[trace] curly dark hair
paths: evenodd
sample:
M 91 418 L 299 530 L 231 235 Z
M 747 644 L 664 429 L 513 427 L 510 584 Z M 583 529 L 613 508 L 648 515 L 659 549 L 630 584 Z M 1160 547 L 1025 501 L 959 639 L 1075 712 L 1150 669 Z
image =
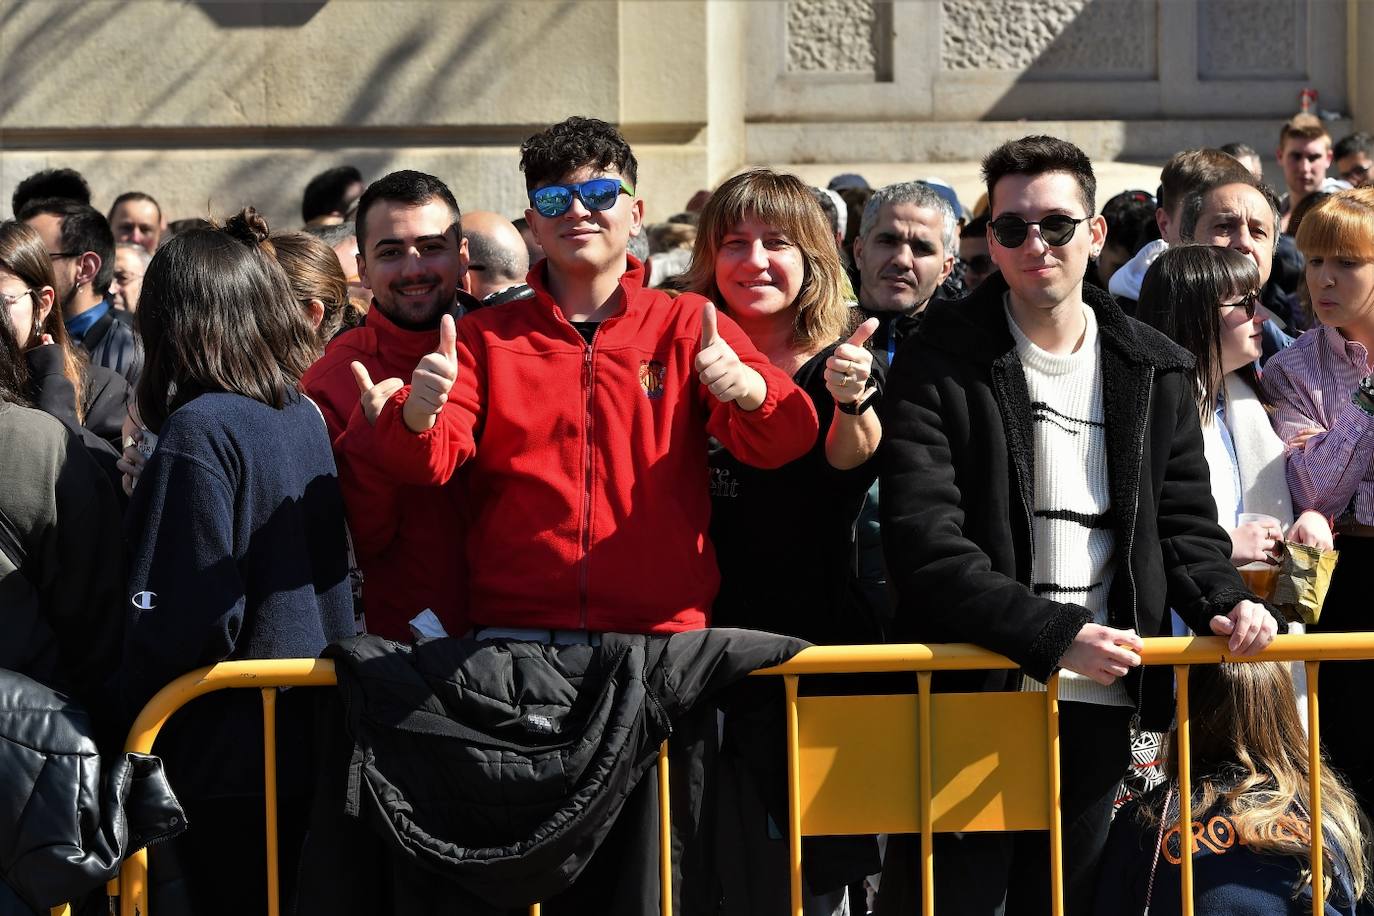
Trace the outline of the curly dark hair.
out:
M 637 161 L 628 143 L 613 125 L 598 119 L 573 116 L 530 137 L 522 144 L 520 167 L 525 174 L 527 190 L 559 181 L 566 174 L 587 166 L 602 169 L 614 168 L 632 187 L 637 186 Z

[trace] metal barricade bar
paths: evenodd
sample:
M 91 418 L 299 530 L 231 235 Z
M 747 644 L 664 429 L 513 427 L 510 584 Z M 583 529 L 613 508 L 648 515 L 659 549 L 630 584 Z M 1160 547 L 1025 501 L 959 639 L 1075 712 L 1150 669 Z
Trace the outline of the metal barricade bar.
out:
M 803 813 L 798 680 L 801 675 L 905 672 L 917 674 L 917 754 L 923 915 L 934 915 L 935 752 L 932 725 L 931 677 L 934 672 L 1016 669 L 1015 662 L 969 644 L 943 645 L 887 645 L 810 647 L 782 665 L 754 672 L 753 676 L 783 676 L 788 749 L 789 873 L 793 915 L 802 914 L 801 846 Z M 1310 841 L 1314 915 L 1323 913 L 1324 893 L 1319 702 L 1317 697 L 1320 661 L 1374 660 L 1374 634 L 1333 633 L 1278 637 L 1263 652 L 1242 659 L 1230 654 L 1223 639 L 1212 637 L 1167 637 L 1146 639 L 1141 658 L 1144 665 L 1172 665 L 1176 671 L 1180 783 L 1188 787 L 1191 775 L 1187 680 L 1191 665 L 1257 661 L 1304 662 L 1308 683 L 1307 697 L 1311 808 Z M 148 754 L 161 728 L 175 711 L 195 698 L 222 689 L 250 687 L 261 690 L 264 712 L 264 768 L 267 821 L 268 913 L 277 916 L 280 879 L 277 862 L 275 709 L 278 687 L 334 686 L 334 663 L 319 658 L 228 662 L 190 673 L 169 684 L 148 703 L 132 727 L 126 750 Z M 1063 913 L 1063 860 L 1060 803 L 1058 674 L 1046 686 L 1046 723 L 1052 912 Z M 668 742 L 659 749 L 661 915 L 672 916 L 672 852 Z M 148 916 L 146 849 L 127 859 L 118 880 L 121 916 Z M 1183 914 L 1192 914 L 1192 867 L 1191 792 L 1180 791 L 1180 840 Z M 528 913 L 539 916 L 541 905 L 533 904 Z

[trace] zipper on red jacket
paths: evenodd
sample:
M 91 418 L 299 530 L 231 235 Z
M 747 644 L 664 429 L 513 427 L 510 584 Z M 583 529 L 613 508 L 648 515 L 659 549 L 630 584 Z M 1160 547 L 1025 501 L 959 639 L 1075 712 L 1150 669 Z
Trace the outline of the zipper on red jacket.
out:
M 599 326 L 592 336 L 592 341 L 586 345 L 583 366 L 583 384 L 585 411 L 584 424 L 584 477 L 580 564 L 579 577 L 579 629 L 588 629 L 589 581 L 589 561 L 591 534 L 590 515 L 592 507 L 593 445 L 593 402 L 592 398 L 593 376 L 592 370 L 595 341 L 600 331 Z

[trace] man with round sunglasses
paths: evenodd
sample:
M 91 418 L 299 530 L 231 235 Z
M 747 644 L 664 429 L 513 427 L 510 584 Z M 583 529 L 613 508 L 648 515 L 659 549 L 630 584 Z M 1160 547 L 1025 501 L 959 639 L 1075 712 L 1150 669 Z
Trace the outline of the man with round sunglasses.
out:
M 982 164 L 990 201 L 989 250 L 999 270 L 965 300 L 934 303 L 893 371 L 884 411 L 883 526 L 888 572 L 898 595 L 896 642 L 971 642 L 1011 658 L 1020 670 L 936 675 L 937 690 L 1043 692 L 1050 675 L 1059 673 L 1059 720 L 1066 913 L 1091 912 L 1096 866 L 1109 827 L 1115 794 L 1130 762 L 1130 729 L 1166 726 L 1173 712 L 1171 675 L 1165 668 L 1140 669 L 1141 637 L 1169 634 L 1171 606 L 1197 631 L 1225 636 L 1236 655 L 1253 653 L 1272 641 L 1277 621 L 1247 590 L 1230 561 L 1230 540 L 1217 523 L 1198 418 L 1186 381 L 1193 359 L 1160 334 L 1126 316 L 1107 294 L 1083 283 L 1089 260 L 1104 244 L 1105 222 L 1094 214 L 1095 179 L 1089 158 L 1071 142 L 1033 135 L 1001 145 Z M 936 836 L 935 900 L 941 914 L 1050 913 L 1047 837 L 1042 831 L 1019 834 L 940 834 Z M 913 914 L 920 898 L 917 838 L 893 837 L 889 843 L 878 913 Z

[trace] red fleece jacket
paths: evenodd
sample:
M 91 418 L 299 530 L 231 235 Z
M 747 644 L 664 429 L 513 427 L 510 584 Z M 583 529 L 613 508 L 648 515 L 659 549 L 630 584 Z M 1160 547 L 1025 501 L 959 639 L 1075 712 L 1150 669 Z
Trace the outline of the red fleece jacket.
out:
M 394 324 L 373 305 L 363 326 L 338 336 L 302 379 L 302 388 L 318 404 L 324 416 L 332 442 L 359 566 L 364 575 L 363 598 L 368 631 L 393 640 L 410 641 L 409 620 L 425 608 L 431 608 L 453 636 L 469 630 L 466 613 L 466 577 L 462 563 L 464 535 L 459 484 L 455 479 L 438 493 L 431 487 L 403 485 L 373 463 L 375 431 L 362 415 L 359 391 L 349 366 L 354 360 L 363 364 L 376 382 L 392 376 L 409 380 L 418 361 L 437 346 L 438 331 L 407 331 Z
M 478 625 L 664 633 L 704 627 L 720 578 L 708 534 L 710 510 L 706 437 L 714 437 L 741 461 L 761 467 L 778 467 L 808 452 L 819 432 L 812 400 L 759 352 L 732 320 L 719 316 L 719 334 L 767 383 L 767 398 L 755 412 L 717 401 L 699 381 L 693 363 L 699 349 L 704 298 L 643 288 L 643 267 L 631 259 L 620 282 L 625 307 L 601 324 L 590 347 L 565 317 L 545 286 L 542 261 L 529 274 L 535 297 L 477 311 L 457 323 L 458 379 L 434 428 L 418 436 L 405 427 L 400 409 L 410 390 L 399 391 L 384 407 L 375 430 L 380 462 L 397 478 L 416 484 L 443 484 L 464 464 L 466 501 L 471 525 L 467 542 L 471 620 Z

